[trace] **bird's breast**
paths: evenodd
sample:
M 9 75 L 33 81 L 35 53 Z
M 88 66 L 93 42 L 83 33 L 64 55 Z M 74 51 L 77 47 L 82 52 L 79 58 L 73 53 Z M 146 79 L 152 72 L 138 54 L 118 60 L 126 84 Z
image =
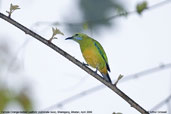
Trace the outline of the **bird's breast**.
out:
M 82 52 L 83 54 L 83 56 L 86 62 L 91 66 L 95 68 L 100 67 L 102 65 L 101 58 L 100 54 L 97 52 L 95 51 L 98 51 L 92 48 L 88 48 L 86 49 Z

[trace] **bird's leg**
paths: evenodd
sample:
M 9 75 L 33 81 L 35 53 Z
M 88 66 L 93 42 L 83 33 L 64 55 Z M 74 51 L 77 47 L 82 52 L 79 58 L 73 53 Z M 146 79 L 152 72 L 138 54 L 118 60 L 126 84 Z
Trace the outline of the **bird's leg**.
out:
M 98 68 L 97 66 L 95 72 L 97 75 Z
M 82 64 L 86 66 L 90 66 L 88 64 L 83 62 Z

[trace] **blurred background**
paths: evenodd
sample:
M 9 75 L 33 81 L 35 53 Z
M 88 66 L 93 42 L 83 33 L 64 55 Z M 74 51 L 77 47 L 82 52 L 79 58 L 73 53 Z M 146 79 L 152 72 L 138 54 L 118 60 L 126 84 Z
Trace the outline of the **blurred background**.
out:
M 125 77 L 119 82 L 118 87 L 130 97 L 147 110 L 152 111 L 166 111 L 166 113 L 171 114 L 171 32 L 170 34 L 171 26 L 171 4 L 170 0 L 150 0 L 146 1 L 138 0 L 66 0 L 59 1 L 53 0 L 44 1 L 40 0 L 28 0 L 22 1 L 12 0 L 0 0 L 0 12 L 7 15 L 6 11 L 9 10 L 10 4 L 18 5 L 22 9 L 14 11 L 12 18 L 47 39 L 51 38 L 52 32 L 52 27 L 56 27 L 62 31 L 65 36 L 57 35 L 58 39 L 52 42 L 79 60 L 85 62 L 80 52 L 79 45 L 71 41 L 65 41 L 64 39 L 78 32 L 85 33 L 100 42 L 104 48 L 108 57 L 109 63 L 111 70 L 110 76 L 112 80 L 116 80 L 120 73 Z M 12 111 L 15 110 L 33 110 L 38 111 L 42 110 L 57 111 L 92 111 L 93 114 L 110 114 L 114 113 L 133 114 L 138 114 L 138 112 L 112 91 L 104 86 L 98 81 L 75 65 L 51 49 L 35 39 L 24 33 L 12 25 L 0 19 L 0 110 Z

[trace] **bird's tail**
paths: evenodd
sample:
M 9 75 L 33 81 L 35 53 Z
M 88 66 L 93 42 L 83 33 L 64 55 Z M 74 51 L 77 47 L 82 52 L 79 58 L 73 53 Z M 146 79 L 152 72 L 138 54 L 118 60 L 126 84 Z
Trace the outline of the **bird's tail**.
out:
M 112 82 L 108 73 L 104 74 L 105 73 L 101 73 L 104 79 L 109 82 L 112 83 Z

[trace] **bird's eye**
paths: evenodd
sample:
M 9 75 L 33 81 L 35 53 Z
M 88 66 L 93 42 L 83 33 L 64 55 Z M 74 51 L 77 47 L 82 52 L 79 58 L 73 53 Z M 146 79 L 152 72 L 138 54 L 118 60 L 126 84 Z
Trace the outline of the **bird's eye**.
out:
M 75 34 L 75 36 L 78 36 L 78 34 Z

